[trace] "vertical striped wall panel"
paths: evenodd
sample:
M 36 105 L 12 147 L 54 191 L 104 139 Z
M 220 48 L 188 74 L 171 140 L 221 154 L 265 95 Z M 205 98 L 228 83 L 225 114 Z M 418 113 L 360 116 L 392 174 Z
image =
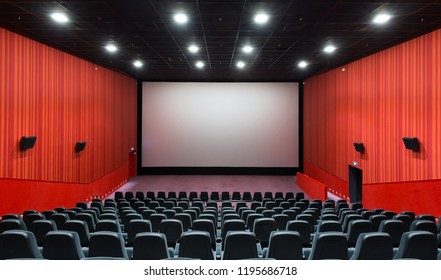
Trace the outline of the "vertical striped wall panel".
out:
M 90 183 L 119 168 L 128 164 L 128 155 L 131 147 L 136 147 L 136 111 L 137 93 L 136 80 L 129 77 L 106 69 L 0 28 L 0 155 L 0 178 L 57 182 Z M 19 152 L 19 138 L 34 135 L 38 137 L 34 149 Z M 74 149 L 76 141 L 87 141 L 84 152 L 75 153 Z
M 411 181 L 438 180 L 441 176 L 441 29 L 325 73 L 313 77 L 305 81 L 304 94 L 304 160 L 310 164 L 347 182 L 347 165 L 353 161 L 358 162 L 363 171 L 363 180 L 365 184 Z M 421 152 L 417 153 L 405 149 L 401 137 L 418 137 L 421 144 Z M 363 141 L 366 151 L 364 155 L 357 153 L 351 143 Z

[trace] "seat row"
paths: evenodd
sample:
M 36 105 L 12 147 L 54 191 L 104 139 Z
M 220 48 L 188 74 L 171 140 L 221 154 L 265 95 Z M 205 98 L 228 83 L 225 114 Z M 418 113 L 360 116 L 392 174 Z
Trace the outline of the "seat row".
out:
M 111 232 L 98 232 L 92 235 L 90 247 L 86 249 L 82 248 L 77 233 L 69 231 L 51 231 L 45 236 L 43 246 L 39 248 L 32 232 L 21 230 L 9 230 L 0 234 L 0 259 L 34 259 L 67 260 L 94 259 L 122 259 L 149 260 L 170 259 L 175 257 L 182 258 L 210 260 L 216 259 L 216 253 L 212 250 L 210 237 L 208 233 L 203 231 L 190 231 L 182 233 L 179 244 L 176 251 L 168 247 L 167 237 L 161 233 L 146 232 L 137 234 L 132 248 L 125 247 L 121 235 Z M 275 231 L 271 233 L 269 246 L 259 255 L 256 243 L 257 239 L 253 232 L 245 231 L 231 231 L 226 235 L 225 248 L 219 259 L 226 260 L 251 259 L 259 258 L 282 260 L 300 260 L 304 259 L 315 260 L 332 259 L 373 260 L 409 259 L 434 260 L 441 257 L 436 247 L 436 236 L 426 231 L 414 231 L 406 233 L 402 236 L 398 250 L 394 251 L 390 236 L 385 233 L 364 233 L 360 235 L 354 249 L 348 248 L 347 239 L 341 232 L 326 232 L 315 235 L 312 248 L 302 249 L 300 236 L 297 232 L 285 231 Z
M 197 207 L 193 209 L 188 209 L 186 213 L 180 213 L 170 217 L 152 210 L 143 210 L 141 216 L 132 209 L 123 210 L 120 214 L 121 221 L 115 214 L 103 213 L 98 222 L 94 222 L 90 213 L 78 214 L 77 218 L 88 217 L 89 224 L 82 220 L 68 220 L 57 226 L 54 220 L 35 220 L 29 228 L 36 236 L 37 242 L 41 246 L 46 233 L 57 229 L 64 230 L 69 230 L 77 232 L 80 238 L 81 246 L 89 247 L 90 232 L 111 231 L 122 234 L 126 245 L 131 246 L 137 234 L 143 232 L 160 232 L 165 234 L 171 247 L 175 246 L 182 233 L 191 230 L 200 230 L 207 231 L 210 235 L 213 248 L 219 256 L 224 248 L 225 237 L 229 231 L 247 230 L 256 234 L 261 249 L 268 246 L 270 236 L 273 231 L 286 230 L 298 232 L 302 240 L 302 246 L 306 248 L 310 247 L 315 234 L 324 232 L 333 231 L 343 232 L 347 238 L 348 246 L 353 247 L 360 233 L 376 231 L 387 233 L 391 236 L 394 246 L 398 246 L 400 239 L 404 232 L 409 231 L 404 226 L 403 222 L 397 219 L 386 219 L 381 222 L 379 229 L 374 229 L 372 221 L 363 219 L 361 215 L 349 214 L 351 209 L 341 209 L 340 214 L 341 223 L 335 211 L 331 213 L 330 209 L 325 210 L 319 220 L 313 218 L 313 213 L 317 212 L 309 208 L 297 215 L 296 209 L 285 210 L 280 214 L 274 214 L 269 210 L 264 210 L 261 214 L 245 207 L 235 209 L 230 207 L 221 208 L 219 214 L 215 207 L 206 207 L 202 213 Z M 425 230 L 437 234 L 437 228 L 433 221 L 420 219 L 425 217 L 421 216 L 412 222 L 410 230 Z M 0 232 L 9 229 L 26 229 L 24 222 L 18 219 L 8 219 L 0 222 Z M 57 213 L 52 216 L 62 217 L 66 214 Z M 7 225 L 20 225 L 16 227 L 7 227 Z M 268 212 L 271 216 L 265 216 Z
M 225 238 L 230 231 L 241 231 L 246 230 L 255 234 L 259 241 L 258 248 L 259 255 L 268 245 L 271 232 L 286 230 L 298 232 L 302 240 L 302 248 L 311 248 L 311 242 L 317 234 L 330 231 L 340 231 L 346 236 L 349 247 L 354 247 L 357 239 L 363 232 L 380 231 L 390 235 L 393 241 L 393 245 L 397 247 L 403 233 L 409 230 L 413 231 L 422 230 L 428 231 L 436 235 L 439 231 L 435 223 L 435 218 L 430 215 L 415 216 L 415 214 L 407 211 L 398 214 L 380 209 L 369 210 L 355 204 L 350 208 L 346 202 L 312 201 L 303 199 L 294 203 L 294 207 L 286 209 L 280 206 L 286 202 L 281 202 L 278 207 L 274 201 L 265 200 L 261 202 L 222 202 L 220 208 L 218 203 L 210 207 L 210 202 L 192 201 L 188 208 L 178 213 L 174 210 L 159 206 L 153 209 L 140 205 L 145 202 L 137 201 L 133 204 L 120 199 L 117 204 L 112 200 L 101 201 L 97 200 L 88 205 L 82 202 L 77 203 L 76 208 L 68 209 L 60 207 L 53 210 L 50 216 L 47 210 L 44 214 L 33 211 L 25 211 L 22 221 L 20 215 L 14 214 L 3 216 L 3 220 L 0 224 L 0 233 L 12 229 L 32 230 L 37 240 L 38 245 L 42 245 L 45 235 L 54 229 L 75 231 L 79 236 L 81 245 L 87 248 L 90 237 L 89 232 L 113 231 L 121 235 L 126 246 L 131 246 L 137 234 L 150 231 L 163 233 L 167 237 L 169 245 L 173 247 L 184 232 L 201 230 L 209 233 L 212 247 L 218 257 L 225 248 Z M 402 227 L 403 221 L 411 221 L 410 227 Z M 40 217 L 33 220 L 29 217 Z
M 141 200 L 148 198 L 152 200 L 161 199 L 172 199 L 185 200 L 187 199 L 191 201 L 198 199 L 205 201 L 211 200 L 216 201 L 232 200 L 235 201 L 261 201 L 264 199 L 282 199 L 286 200 L 291 199 L 295 199 L 299 200 L 304 198 L 304 193 L 300 192 L 296 193 L 292 192 L 264 192 L 264 193 L 257 191 L 252 193 L 245 191 L 246 192 L 233 191 L 230 195 L 230 191 L 212 191 L 211 193 L 204 191 L 199 192 L 192 191 L 188 193 L 184 191 L 175 192 L 177 191 L 159 191 L 156 193 L 152 191 L 148 191 L 145 193 L 141 191 L 134 192 L 128 191 L 124 192 L 116 191 L 114 195 L 115 200 L 124 198 L 127 200 L 134 198 Z

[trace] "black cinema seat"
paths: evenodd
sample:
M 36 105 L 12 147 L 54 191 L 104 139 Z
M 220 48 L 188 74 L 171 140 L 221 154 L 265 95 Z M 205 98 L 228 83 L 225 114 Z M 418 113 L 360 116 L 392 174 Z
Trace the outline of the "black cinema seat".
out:
M 273 231 L 270 236 L 268 248 L 263 248 L 263 258 L 272 258 L 278 260 L 303 260 L 302 241 L 300 236 L 297 232 L 287 231 L 281 230 L 283 231 Z
M 43 243 L 43 256 L 45 259 L 56 260 L 79 260 L 84 258 L 85 256 L 81 248 L 80 240 L 78 235 L 76 232 L 60 230 L 49 232 L 45 237 Z
M 41 259 L 42 257 L 40 252 L 35 238 L 32 232 L 24 230 L 9 230 L 0 234 L 0 260 L 10 259 L 25 258 L 30 258 Z
M 195 230 L 191 231 L 184 232 L 181 236 L 178 256 L 180 257 L 201 259 L 202 260 L 214 260 L 214 253 L 212 249 L 211 240 L 210 234 L 205 231 L 198 231 Z
M 253 232 L 243 231 L 231 231 L 226 234 L 225 240 L 225 249 L 222 256 L 222 260 L 236 260 L 243 259 L 258 258 L 257 250 L 255 234 Z
M 391 260 L 393 256 L 393 244 L 392 239 L 387 233 L 381 232 L 371 232 L 369 233 L 364 233 L 360 234 L 355 247 L 354 253 L 351 258 L 351 260 Z

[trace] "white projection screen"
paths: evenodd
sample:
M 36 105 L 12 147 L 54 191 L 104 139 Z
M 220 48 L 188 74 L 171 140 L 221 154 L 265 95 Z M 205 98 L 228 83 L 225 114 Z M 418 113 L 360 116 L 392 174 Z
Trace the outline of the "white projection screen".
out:
M 142 148 L 141 155 L 142 167 L 299 167 L 299 83 L 254 83 L 156 82 L 142 82 Z

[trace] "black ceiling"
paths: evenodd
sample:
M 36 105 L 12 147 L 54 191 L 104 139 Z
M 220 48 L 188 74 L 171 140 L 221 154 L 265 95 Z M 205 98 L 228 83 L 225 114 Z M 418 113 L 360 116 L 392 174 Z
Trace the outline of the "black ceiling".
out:
M 187 0 L 175 1 L 163 0 L 61 1 L 1 0 L 0 5 L 0 26 L 95 63 L 127 74 L 140 80 L 193 81 L 300 81 L 316 73 L 334 68 L 441 27 L 441 1 L 415 0 L 386 1 L 338 0 L 305 0 L 301 1 L 283 0 Z M 373 15 L 389 12 L 393 18 L 386 24 L 380 27 L 372 23 Z M 68 13 L 70 20 L 67 24 L 58 24 L 49 17 L 53 11 Z M 174 12 L 185 11 L 190 19 L 186 25 L 177 25 L 173 19 Z M 267 12 L 270 17 L 266 25 L 254 24 L 254 14 L 261 11 Z M 118 45 L 118 52 L 111 54 L 103 48 L 109 41 Z M 328 43 L 333 43 L 338 49 L 332 54 L 324 54 L 323 47 Z M 201 48 L 197 54 L 190 53 L 187 48 L 192 42 Z M 241 48 L 246 44 L 250 44 L 255 48 L 251 54 L 245 54 Z M 137 69 L 132 64 L 135 59 L 144 61 L 144 67 Z M 296 65 L 301 59 L 310 62 L 304 70 Z M 236 69 L 236 62 L 242 59 L 246 64 L 245 69 Z M 199 69 L 194 65 L 199 59 L 205 63 L 204 69 Z

